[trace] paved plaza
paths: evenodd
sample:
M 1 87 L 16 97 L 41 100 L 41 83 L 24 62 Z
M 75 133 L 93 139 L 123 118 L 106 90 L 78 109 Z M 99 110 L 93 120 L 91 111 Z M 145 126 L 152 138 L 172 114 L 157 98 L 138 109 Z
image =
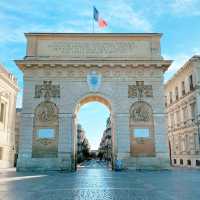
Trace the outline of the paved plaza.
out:
M 176 169 L 169 171 L 129 171 L 115 172 L 107 169 L 104 163 L 100 163 L 92 161 L 82 165 L 81 165 L 77 172 L 71 173 L 59 172 L 37 173 L 17 173 L 14 169 L 4 170 L 0 170 L 0 200 L 70 200 L 74 199 L 77 200 L 81 199 L 86 200 L 90 199 L 99 200 L 115 199 L 118 200 L 176 200 L 200 200 L 200 191 L 199 187 L 200 183 L 200 171 L 196 170 Z

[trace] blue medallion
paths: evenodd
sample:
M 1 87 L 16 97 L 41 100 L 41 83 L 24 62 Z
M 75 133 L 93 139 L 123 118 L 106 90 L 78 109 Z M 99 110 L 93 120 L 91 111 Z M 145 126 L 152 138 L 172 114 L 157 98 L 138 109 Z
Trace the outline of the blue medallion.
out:
M 96 71 L 92 71 L 87 75 L 87 79 L 88 85 L 91 91 L 98 91 L 99 88 L 101 84 L 101 74 L 97 74 Z

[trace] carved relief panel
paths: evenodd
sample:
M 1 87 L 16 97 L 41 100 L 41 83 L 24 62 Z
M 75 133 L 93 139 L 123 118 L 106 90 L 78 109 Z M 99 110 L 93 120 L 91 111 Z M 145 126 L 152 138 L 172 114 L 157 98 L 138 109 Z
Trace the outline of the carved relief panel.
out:
M 40 103 L 35 110 L 34 124 L 33 131 L 33 137 L 32 156 L 35 157 L 55 157 L 57 156 L 58 142 L 58 111 L 57 106 L 53 103 L 49 101 L 45 101 L 41 103 Z
M 130 117 L 129 122 L 130 126 L 130 130 L 131 136 L 130 134 L 131 145 L 130 149 L 132 157 L 133 156 L 153 156 L 155 155 L 154 136 L 154 126 L 153 113 L 151 108 L 146 102 L 142 101 L 137 101 L 139 102 L 134 103 L 131 108 L 130 111 Z

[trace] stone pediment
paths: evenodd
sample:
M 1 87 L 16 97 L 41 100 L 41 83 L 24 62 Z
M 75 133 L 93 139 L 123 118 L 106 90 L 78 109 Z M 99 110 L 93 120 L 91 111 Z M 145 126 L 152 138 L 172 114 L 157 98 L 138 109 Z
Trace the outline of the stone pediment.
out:
M 145 60 L 161 60 L 162 58 L 160 54 L 160 38 L 161 34 L 66 34 L 55 34 L 38 34 L 30 33 L 26 35 L 28 42 L 28 50 L 27 59 L 31 58 L 44 59 L 81 59 L 81 60 L 88 59 L 108 59 Z

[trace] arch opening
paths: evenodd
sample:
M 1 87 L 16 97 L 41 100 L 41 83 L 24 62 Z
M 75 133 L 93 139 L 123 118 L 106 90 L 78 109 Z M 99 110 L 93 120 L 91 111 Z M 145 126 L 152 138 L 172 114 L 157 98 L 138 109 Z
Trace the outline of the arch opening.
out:
M 88 165 L 95 167 L 98 167 L 103 164 L 112 167 L 113 159 L 113 148 L 114 150 L 113 141 L 112 114 L 111 105 L 110 101 L 103 97 L 98 95 L 91 95 L 83 98 L 77 103 L 75 110 L 74 126 L 75 144 L 75 149 L 76 147 L 75 154 L 76 166 L 81 167 Z M 88 144 L 89 150 L 85 145 Z

